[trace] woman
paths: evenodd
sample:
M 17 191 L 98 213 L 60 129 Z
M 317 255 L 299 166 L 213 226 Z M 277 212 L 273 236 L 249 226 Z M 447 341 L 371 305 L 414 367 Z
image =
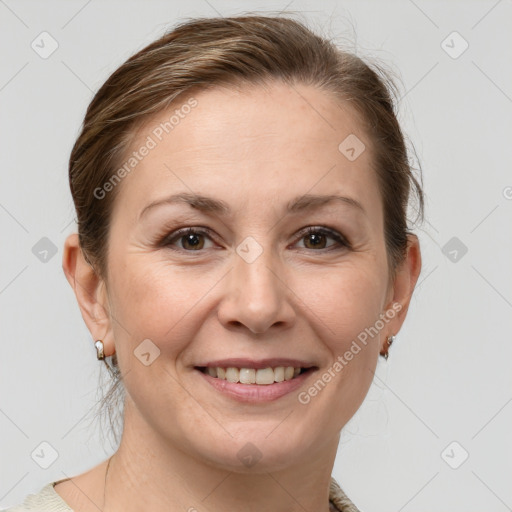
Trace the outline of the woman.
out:
M 135 511 L 146 509 L 155 512 L 186 510 L 358 511 L 331 476 L 341 430 L 359 408 L 370 387 L 379 354 L 387 359 L 389 347 L 404 321 L 421 266 L 419 240 L 408 228 L 406 215 L 411 193 L 416 191 L 423 212 L 423 194 L 409 167 L 403 136 L 395 115 L 388 82 L 360 59 L 333 46 L 296 21 L 282 17 L 243 16 L 189 20 L 136 54 L 111 75 L 91 102 L 70 158 L 69 176 L 79 229 L 66 240 L 62 265 L 96 347 L 98 359 L 111 362 L 126 393 L 121 444 L 112 457 L 82 475 L 50 483 L 14 510 Z

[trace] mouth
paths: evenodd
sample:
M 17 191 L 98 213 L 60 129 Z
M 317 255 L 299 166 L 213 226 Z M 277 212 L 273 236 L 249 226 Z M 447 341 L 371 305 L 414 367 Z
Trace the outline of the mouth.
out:
M 196 366 L 195 369 L 215 379 L 221 380 L 236 384 L 235 383 L 258 386 L 268 386 L 277 383 L 294 380 L 306 373 L 310 373 L 318 368 L 315 366 L 310 366 L 306 367 L 302 366 L 268 366 L 263 368 L 247 367 L 225 366 Z
M 218 359 L 213 361 L 204 361 L 194 366 L 194 371 L 209 388 L 231 400 L 254 404 L 274 401 L 291 394 L 307 384 L 319 368 L 310 361 L 278 357 L 255 360 L 251 358 L 239 357 L 241 358 Z

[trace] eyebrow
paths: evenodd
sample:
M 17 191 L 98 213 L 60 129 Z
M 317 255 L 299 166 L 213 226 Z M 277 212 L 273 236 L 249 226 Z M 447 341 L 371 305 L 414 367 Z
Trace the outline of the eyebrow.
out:
M 231 209 L 227 203 L 221 200 L 194 193 L 184 193 L 175 194 L 170 196 L 153 202 L 144 207 L 139 216 L 139 220 L 150 210 L 160 205 L 181 203 L 190 205 L 193 208 L 204 212 L 208 212 L 226 216 L 231 214 Z M 287 207 L 287 211 L 291 213 L 314 210 L 335 202 L 340 202 L 355 208 L 365 214 L 367 213 L 361 203 L 355 199 L 350 197 L 337 195 L 318 195 L 306 194 L 295 198 L 288 203 Z

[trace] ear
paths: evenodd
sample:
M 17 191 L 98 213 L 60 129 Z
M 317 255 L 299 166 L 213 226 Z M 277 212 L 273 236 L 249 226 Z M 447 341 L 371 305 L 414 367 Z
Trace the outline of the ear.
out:
M 94 340 L 103 340 L 105 357 L 113 355 L 115 349 L 107 291 L 104 282 L 98 275 L 94 269 L 85 259 L 79 243 L 78 233 L 67 236 L 64 246 L 62 266 L 67 279 L 74 291 L 84 320 Z
M 417 236 L 413 234 L 408 234 L 408 242 L 405 259 L 397 270 L 394 278 L 390 286 L 390 290 L 388 296 L 388 302 L 384 311 L 397 311 L 396 315 L 390 321 L 387 327 L 388 332 L 385 332 L 384 346 L 380 347 L 384 350 L 387 345 L 387 337 L 391 335 L 395 335 L 399 332 L 406 317 L 408 309 L 421 269 L 421 255 L 419 241 Z

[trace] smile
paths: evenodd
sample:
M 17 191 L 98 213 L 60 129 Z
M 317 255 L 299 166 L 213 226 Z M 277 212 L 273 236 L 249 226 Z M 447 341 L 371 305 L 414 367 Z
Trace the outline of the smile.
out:
M 265 385 L 269 385 L 280 382 L 291 380 L 307 370 L 306 368 L 295 367 L 291 366 L 279 366 L 274 368 L 269 367 L 261 369 L 228 367 L 229 368 L 215 367 L 198 367 L 199 370 L 206 373 L 212 377 L 234 383 Z
M 231 366 L 225 368 L 216 366 L 212 367 L 195 367 L 196 374 L 201 377 L 203 381 L 216 391 L 230 399 L 247 403 L 270 402 L 295 392 L 304 385 L 305 381 L 319 369 L 315 366 L 307 367 L 282 366 L 259 368 L 239 368 Z

